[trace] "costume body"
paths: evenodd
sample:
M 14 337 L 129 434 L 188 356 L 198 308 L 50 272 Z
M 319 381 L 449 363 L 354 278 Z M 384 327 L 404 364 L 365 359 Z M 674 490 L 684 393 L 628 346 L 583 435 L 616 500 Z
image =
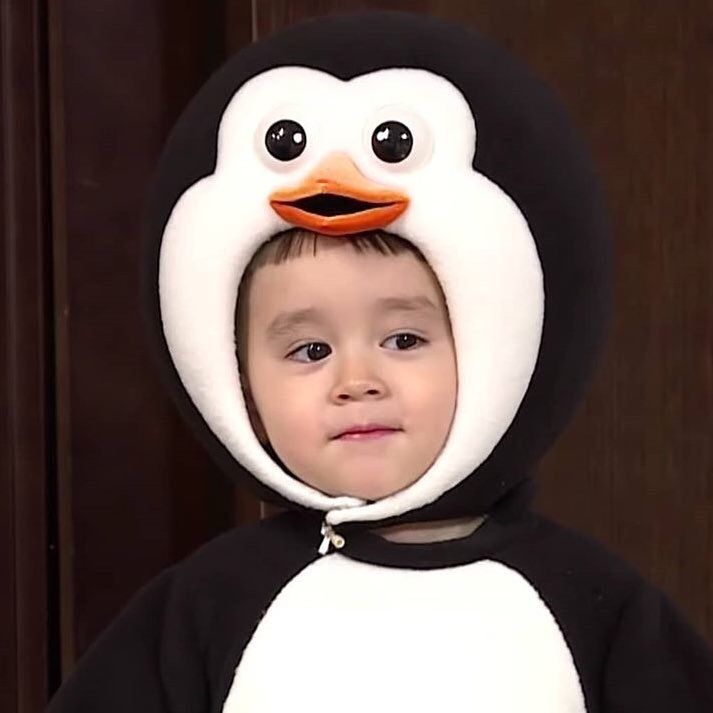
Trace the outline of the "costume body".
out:
M 293 513 L 222 535 L 148 584 L 97 641 L 49 709 L 53 711 L 219 712 L 336 709 L 344 711 L 385 710 L 523 711 L 606 713 L 610 711 L 705 711 L 713 692 L 706 646 L 661 595 L 598 545 L 527 511 L 501 515 L 497 512 L 465 540 L 419 545 L 390 543 L 377 536 L 359 533 L 347 538 L 343 550 L 317 554 L 319 520 Z
M 549 92 L 519 64 L 476 34 L 433 19 L 399 13 L 363 13 L 310 20 L 242 51 L 213 76 L 188 107 L 166 145 L 152 199 L 144 278 L 148 325 L 175 402 L 217 460 L 231 475 L 244 466 L 262 496 L 293 511 L 219 537 L 148 584 L 86 655 L 49 707 L 50 713 L 81 711 L 167 713 L 302 711 L 338 708 L 342 711 L 428 710 L 573 713 L 701 712 L 713 710 L 713 660 L 705 644 L 663 595 L 600 546 L 529 511 L 531 470 L 570 417 L 582 393 L 609 309 L 610 249 L 597 180 L 566 116 Z M 261 242 L 296 224 L 337 239 L 374 228 L 387 229 L 419 246 L 441 283 L 448 304 L 458 362 L 458 403 L 447 443 L 428 471 L 408 488 L 374 502 L 325 495 L 292 475 L 273 450 L 261 447 L 248 421 L 234 350 L 235 296 L 245 267 Z M 424 545 L 391 543 L 370 532 L 376 526 L 487 514 L 485 522 L 466 538 Z

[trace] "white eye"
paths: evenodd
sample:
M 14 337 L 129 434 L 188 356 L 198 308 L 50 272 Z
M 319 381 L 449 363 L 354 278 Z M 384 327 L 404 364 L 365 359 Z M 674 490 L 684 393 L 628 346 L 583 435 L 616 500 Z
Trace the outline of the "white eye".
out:
M 381 108 L 370 117 L 363 129 L 363 141 L 365 150 L 381 167 L 390 171 L 412 171 L 429 160 L 433 150 L 433 136 L 426 122 L 417 114 L 407 107 L 400 105 L 389 105 Z
M 255 134 L 255 150 L 268 168 L 278 172 L 287 172 L 303 164 L 307 157 L 313 154 L 319 135 L 317 123 L 305 111 L 304 107 L 286 104 L 271 110 L 260 123 Z

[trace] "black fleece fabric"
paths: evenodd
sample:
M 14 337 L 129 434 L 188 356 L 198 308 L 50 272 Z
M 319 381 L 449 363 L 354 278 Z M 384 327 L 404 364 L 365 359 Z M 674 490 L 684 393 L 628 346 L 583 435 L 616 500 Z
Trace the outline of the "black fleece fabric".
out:
M 706 713 L 713 710 L 713 658 L 704 640 L 689 625 L 669 599 L 601 545 L 525 508 L 512 515 L 495 508 L 484 524 L 464 539 L 426 544 L 393 543 L 367 531 L 352 531 L 339 555 L 383 566 L 426 570 L 488 559 L 517 571 L 533 585 L 553 613 L 574 658 L 588 713 Z M 106 631 L 94 643 L 52 701 L 47 713 L 220 713 L 244 649 L 275 596 L 298 573 L 319 558 L 319 519 L 303 513 L 286 513 L 260 523 L 225 533 L 161 574 L 141 589 Z M 558 692 L 552 691 L 554 711 Z

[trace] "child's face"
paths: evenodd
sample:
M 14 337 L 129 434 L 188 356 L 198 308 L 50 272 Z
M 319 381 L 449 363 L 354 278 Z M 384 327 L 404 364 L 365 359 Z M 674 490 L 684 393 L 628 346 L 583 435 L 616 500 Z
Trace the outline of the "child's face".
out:
M 309 252 L 278 265 L 265 265 L 256 271 L 249 295 L 248 318 L 247 381 L 258 415 L 270 443 L 288 469 L 306 483 L 325 493 L 376 500 L 409 486 L 425 472 L 439 454 L 449 432 L 455 408 L 457 389 L 456 360 L 447 313 L 440 291 L 427 267 L 409 252 L 386 256 L 374 251 L 359 253 L 335 239 L 321 237 L 316 256 Z M 353 425 L 373 422 L 396 426 L 402 429 L 380 438 L 351 440 L 333 436 Z M 317 317 L 274 335 L 268 327 L 281 313 L 314 307 Z M 401 310 L 385 308 L 378 303 L 385 298 L 427 296 L 436 309 Z

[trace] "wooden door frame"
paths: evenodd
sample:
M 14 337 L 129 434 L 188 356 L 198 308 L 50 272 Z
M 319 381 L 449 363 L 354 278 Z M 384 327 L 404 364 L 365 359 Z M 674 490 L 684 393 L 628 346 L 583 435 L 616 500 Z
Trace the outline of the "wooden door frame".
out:
M 53 508 L 48 506 L 54 495 L 54 426 L 52 261 L 49 189 L 46 14 L 45 0 L 5 0 L 0 7 L 1 56 L 0 61 L 0 94 L 2 101 L 0 156 L 3 189 L 0 203 L 3 237 L 0 265 L 3 293 L 0 309 L 0 489 L 0 637 L 6 644 L 6 661 L 0 682 L 0 710 L 34 713 L 44 707 L 51 677 L 59 675 L 53 651 L 57 640 L 56 593 L 47 587 L 55 578 L 47 573 L 57 566 L 57 552 Z

